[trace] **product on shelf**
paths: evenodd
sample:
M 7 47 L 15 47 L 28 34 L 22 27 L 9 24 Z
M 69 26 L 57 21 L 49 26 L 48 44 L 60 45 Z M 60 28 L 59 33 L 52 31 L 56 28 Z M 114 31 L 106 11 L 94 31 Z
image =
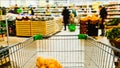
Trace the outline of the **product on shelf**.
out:
M 111 20 L 106 23 L 107 27 L 108 26 L 118 25 L 120 22 L 120 18 L 115 18 Z
M 80 19 L 80 33 L 83 34 L 88 34 L 90 36 L 97 36 L 98 34 L 98 23 L 100 22 L 100 18 L 95 15 L 89 15 L 91 16 L 87 16 L 85 17 Z
M 107 8 L 108 16 L 107 14 L 107 18 L 108 20 L 116 18 L 120 18 L 119 13 L 119 8 L 120 6 L 118 2 L 111 2 L 108 4 L 103 5 Z
M 22 19 L 22 15 L 21 17 L 20 15 L 16 17 L 16 20 L 21 21 Z
M 0 50 L 2 50 L 2 52 L 0 52 L 0 59 L 1 63 L 0 61 L 0 66 L 2 66 L 10 62 L 9 55 L 9 49 L 5 49 L 6 48 L 8 47 L 6 46 L 0 46 Z M 4 52 L 3 50 L 4 49 Z
M 37 68 L 62 68 L 61 64 L 55 59 L 54 58 L 50 58 L 38 57 L 36 63 Z
M 98 23 L 99 19 L 100 18 L 95 15 L 90 15 L 92 16 L 87 16 L 83 18 L 80 18 L 81 23 L 79 24 L 83 24 L 87 22 L 87 21 L 91 21 L 91 25 L 92 24 Z
M 86 17 L 82 18 L 80 18 L 80 20 L 85 22 L 88 21 L 88 18 Z
M 120 49 L 120 27 L 117 27 L 113 28 L 107 31 L 105 36 L 107 37 L 112 46 L 116 47 L 116 48 Z M 117 51 L 113 49 L 113 54 L 117 57 L 119 57 L 120 53 Z M 120 66 L 120 62 L 119 64 L 120 60 L 116 60 L 116 61 L 113 62 L 118 64 L 114 66 L 116 67 L 114 68 L 119 68 Z
M 33 16 L 29 15 L 17 15 L 16 18 L 16 20 L 20 21 L 25 20 L 40 21 L 45 21 L 52 20 L 55 19 L 51 16 L 41 16 L 31 15 Z
M 115 39 L 115 40 L 119 38 L 120 38 L 120 27 L 116 27 L 111 29 L 107 31 L 106 30 L 106 35 L 105 36 L 109 39 Z
M 94 15 L 93 14 L 90 18 L 89 16 L 89 20 L 91 21 L 91 24 L 95 24 L 99 22 L 99 17 L 98 17 Z

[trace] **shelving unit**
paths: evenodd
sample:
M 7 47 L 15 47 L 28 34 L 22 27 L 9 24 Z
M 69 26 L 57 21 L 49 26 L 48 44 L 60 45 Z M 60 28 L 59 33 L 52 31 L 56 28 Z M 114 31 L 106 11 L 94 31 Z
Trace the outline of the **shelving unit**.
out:
M 120 3 L 116 2 L 107 4 L 103 5 L 107 8 L 108 15 L 106 21 L 107 23 L 110 19 L 111 20 L 115 18 L 120 18 Z M 108 30 L 113 28 L 116 27 L 120 26 L 120 24 L 116 25 L 113 25 L 109 26 L 105 25 L 105 28 Z
M 76 10 L 79 17 L 82 17 L 86 16 L 90 14 L 98 14 L 97 11 L 92 9 L 92 5 L 76 5 L 77 9 Z M 62 6 L 58 6 L 56 7 L 50 6 L 49 10 L 50 12 L 50 14 L 54 14 L 61 15 L 63 8 L 65 5 L 60 5 Z M 34 11 L 36 15 L 40 15 L 41 16 L 45 14 L 46 9 L 45 5 L 44 7 L 40 6 L 42 7 L 36 7 L 36 9 L 34 9 Z M 69 5 L 68 8 L 70 11 L 72 10 L 72 6 Z M 61 0 L 55 0 L 54 3 L 57 2 L 61 2 Z M 67 4 L 67 1 L 67 0 L 63 2 Z M 27 10 L 24 10 L 24 12 L 27 12 Z
M 98 14 L 96 10 L 92 9 L 92 5 L 77 5 L 76 7 L 78 8 L 77 12 L 78 14 L 78 18 L 88 16 L 86 15 Z
M 45 36 L 45 37 L 48 36 L 52 35 L 54 32 L 55 28 L 53 27 L 55 27 L 54 22 L 53 23 L 51 19 L 50 21 L 34 21 L 32 22 L 31 20 L 31 36 L 38 34 L 41 34 Z
M 120 18 L 120 3 L 109 3 L 111 4 L 107 4 L 103 5 L 107 8 L 108 15 L 107 17 L 108 21 L 110 19 L 116 18 Z
M 30 21 L 16 21 L 16 35 L 19 36 L 31 36 L 30 29 L 31 28 L 30 25 Z
M 29 21 L 31 20 L 27 21 L 16 21 L 16 36 L 33 36 L 37 34 L 40 34 L 44 36 L 45 37 L 51 36 L 52 35 L 59 31 L 61 31 L 62 27 L 62 22 L 61 18 L 59 19 L 58 17 L 57 19 L 45 21 Z
M 45 15 L 46 17 L 46 7 L 38 7 L 35 9 L 34 10 L 35 15 L 44 16 Z M 50 7 L 49 12 L 50 12 L 49 15 L 55 14 L 60 15 L 62 12 L 62 8 L 57 9 L 59 8 Z M 27 10 L 29 9 L 27 9 L 22 12 L 27 13 Z
M 54 0 L 54 4 L 56 4 L 58 6 L 66 6 L 68 4 L 68 0 Z

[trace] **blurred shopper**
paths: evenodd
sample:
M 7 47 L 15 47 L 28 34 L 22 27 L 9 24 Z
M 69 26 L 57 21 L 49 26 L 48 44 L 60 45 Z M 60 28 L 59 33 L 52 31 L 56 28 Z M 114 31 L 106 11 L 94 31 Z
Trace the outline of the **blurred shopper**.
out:
M 13 6 L 10 6 L 8 9 L 8 13 L 14 13 L 14 9 Z
M 66 27 L 69 22 L 70 14 L 69 8 L 68 10 L 67 7 L 64 7 L 63 12 L 62 10 L 63 20 L 64 26 L 64 30 L 66 30 Z
M 34 10 L 31 8 L 33 7 L 29 8 L 28 13 L 28 14 L 33 15 L 34 15 Z
M 105 33 L 104 26 L 104 22 L 107 17 L 107 13 L 106 8 L 100 5 L 99 8 L 100 12 L 99 13 L 101 20 L 100 27 L 101 31 L 101 35 L 99 36 L 104 36 L 104 31 Z
M 76 13 L 75 5 L 72 10 L 72 12 L 74 15 L 75 18 L 77 15 L 77 11 Z
M 17 5 L 18 4 L 15 4 L 14 9 L 14 14 L 19 14 L 17 11 L 17 9 L 19 9 Z
M 2 15 L 6 15 L 6 8 L 4 7 L 2 7 Z

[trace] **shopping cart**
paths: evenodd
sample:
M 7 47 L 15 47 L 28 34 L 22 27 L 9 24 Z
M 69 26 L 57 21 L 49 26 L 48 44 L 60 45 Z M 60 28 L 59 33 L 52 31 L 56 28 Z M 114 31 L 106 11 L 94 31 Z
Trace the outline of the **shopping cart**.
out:
M 120 49 L 116 48 L 111 45 L 105 44 L 97 40 L 96 40 L 93 38 L 89 36 L 88 37 L 86 41 L 85 39 L 85 68 L 120 68 Z
M 3 53 L 3 56 L 1 57 L 0 58 L 1 61 L 0 62 L 1 63 L 0 68 L 6 68 L 36 68 L 36 59 L 38 56 L 50 58 L 54 58 L 58 61 L 60 62 L 63 67 L 64 68 L 115 68 L 114 59 L 115 58 L 119 59 L 118 58 L 120 57 L 115 56 L 113 52 L 113 49 L 117 51 L 120 51 L 120 50 L 116 48 L 102 43 L 86 35 L 56 35 L 49 38 L 45 38 L 43 39 L 40 37 L 35 36 L 28 39 L 24 41 L 11 46 L 9 46 L 1 50 L 0 49 L 0 53 L 7 50 L 7 51 L 9 50 L 8 54 L 7 55 Z M 2 59 L 6 57 L 8 57 L 8 59 L 6 59 L 3 61 Z M 7 60 L 6 62 L 10 62 L 6 64 L 5 60 Z
M 37 47 L 35 42 L 33 38 L 33 37 L 30 38 L 22 42 L 16 43 L 18 44 L 8 46 L 3 48 L 3 49 L 0 50 L 0 68 L 33 68 L 32 65 L 36 66 L 35 65 L 35 59 L 37 58 L 35 58 L 37 51 Z M 29 67 L 26 66 L 27 64 L 28 66 Z

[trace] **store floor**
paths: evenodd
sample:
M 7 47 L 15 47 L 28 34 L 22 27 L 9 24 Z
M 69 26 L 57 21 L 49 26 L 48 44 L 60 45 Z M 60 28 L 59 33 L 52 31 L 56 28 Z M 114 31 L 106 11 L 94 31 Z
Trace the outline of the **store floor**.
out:
M 9 41 L 9 45 L 12 45 L 23 41 L 28 38 L 22 37 L 15 37 L 9 36 L 7 40 L 7 37 L 1 38 L 0 39 L 0 46 L 4 46 L 8 45 L 7 41 L 8 43 Z M 65 31 L 62 29 L 63 30 L 55 35 L 78 35 L 80 33 L 79 30 L 79 26 L 78 26 L 75 32 L 70 32 L 68 29 Z M 109 44 L 109 42 L 107 38 L 102 36 L 98 36 L 100 35 L 100 30 L 99 30 L 97 39 L 95 40 L 98 40 L 106 44 Z
M 3 46 L 12 45 L 23 41 L 28 38 L 22 37 L 16 37 L 10 36 L 7 38 L 8 37 L 0 38 L 0 46 Z
M 51 40 L 44 39 L 46 40 L 43 40 L 37 41 L 37 58 L 38 56 L 47 57 L 51 57 L 56 59 L 61 62 L 64 67 L 65 68 L 74 68 L 72 67 L 79 68 L 83 68 L 84 66 L 84 45 L 81 44 L 84 42 L 77 39 L 71 39 L 74 38 L 78 38 L 73 36 L 69 36 L 71 37 L 64 36 L 62 37 L 60 36 L 56 37 L 58 36 L 54 37 L 54 36 L 49 39 Z M 29 54 L 24 56 L 23 54 L 21 58 L 23 57 L 26 58 L 32 56 L 34 52 L 32 51 L 35 51 L 35 43 L 33 46 L 29 46 L 26 48 L 22 50 L 25 51 L 26 54 Z M 21 42 L 29 38 L 19 37 L 9 37 L 9 45 L 13 45 L 13 44 Z M 75 32 L 71 32 L 67 29 L 66 31 L 62 30 L 61 32 L 56 34 L 57 35 L 78 35 L 79 33 L 79 28 L 78 26 Z M 32 59 L 32 61 L 28 62 L 27 63 L 23 68 L 30 68 L 30 67 L 34 68 L 35 66 L 36 57 L 34 56 Z M 103 42 L 107 44 L 109 44 L 109 41 L 105 38 L 107 37 L 98 36 L 98 39 L 96 40 Z M 0 43 L 2 45 L 6 46 L 7 44 L 7 38 L 4 38 L 4 41 Z M 14 61 L 16 60 L 12 59 L 13 62 L 16 62 Z M 17 52 L 16 54 L 18 55 Z
M 55 35 L 78 35 L 80 33 L 79 28 L 79 26 L 77 27 L 75 32 L 71 32 L 67 29 L 65 32 L 62 28 L 62 31 L 59 33 Z M 97 39 L 96 40 L 100 41 L 108 45 L 110 45 L 109 41 L 106 37 L 102 36 L 100 36 L 101 32 L 101 30 L 98 30 L 98 36 L 96 37 Z

